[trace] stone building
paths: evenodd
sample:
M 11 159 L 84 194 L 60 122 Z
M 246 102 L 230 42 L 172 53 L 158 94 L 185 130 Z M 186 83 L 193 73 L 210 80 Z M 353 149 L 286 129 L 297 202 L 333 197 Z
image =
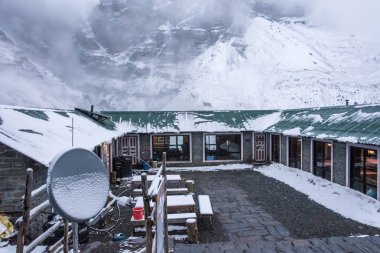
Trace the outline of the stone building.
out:
M 102 141 L 111 139 L 113 136 L 117 135 L 112 122 L 97 122 L 97 120 L 76 110 L 64 110 L 42 109 L 26 108 L 10 106 L 0 106 L 0 213 L 15 216 L 20 216 L 22 209 L 22 204 L 21 199 L 25 191 L 26 169 L 33 168 L 33 189 L 37 189 L 46 183 L 47 171 L 50 162 L 56 154 L 72 146 L 90 149 Z M 47 198 L 46 192 L 32 202 L 33 206 L 37 205 Z M 72 131 L 74 127 L 74 136 Z
M 19 199 L 22 194 L 26 168 L 31 167 L 35 170 L 35 188 L 44 183 L 46 179 L 46 171 L 49 163 L 57 153 L 72 146 L 95 150 L 99 154 L 108 170 L 112 170 L 113 158 L 123 155 L 130 155 L 135 165 L 141 160 L 162 162 L 162 152 L 166 152 L 169 166 L 183 166 L 210 165 L 226 163 L 245 163 L 264 164 L 273 162 L 304 170 L 331 181 L 357 190 L 375 198 L 379 198 L 379 179 L 380 105 L 363 105 L 289 110 L 270 110 L 161 112 L 134 112 L 108 111 L 99 113 L 83 110 L 64 110 L 25 108 L 6 106 L 0 106 L 0 188 L 0 212 L 12 212 L 20 210 Z

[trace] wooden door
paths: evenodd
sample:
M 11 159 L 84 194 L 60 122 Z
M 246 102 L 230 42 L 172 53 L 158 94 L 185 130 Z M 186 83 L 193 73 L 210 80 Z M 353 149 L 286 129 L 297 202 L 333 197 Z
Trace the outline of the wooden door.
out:
M 255 161 L 258 162 L 265 162 L 266 160 L 266 152 L 265 145 L 266 147 L 265 138 L 265 134 L 254 134 L 254 153 Z
M 137 136 L 127 136 L 122 138 L 122 154 L 125 155 L 132 156 L 132 164 L 136 164 L 138 161 L 138 153 Z

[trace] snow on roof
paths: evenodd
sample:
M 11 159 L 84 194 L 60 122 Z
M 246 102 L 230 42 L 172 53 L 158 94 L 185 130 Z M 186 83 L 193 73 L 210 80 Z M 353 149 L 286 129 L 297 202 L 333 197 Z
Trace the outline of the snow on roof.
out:
M 380 145 L 380 104 L 375 105 L 346 106 L 291 110 L 284 110 L 280 121 L 279 121 L 265 131 L 269 132 L 280 133 L 286 135 L 293 135 L 325 139 L 336 140 L 342 142 L 346 142 L 367 144 Z
M 79 147 L 91 150 L 94 146 L 126 133 L 168 133 L 191 132 L 232 132 L 251 131 L 280 133 L 286 135 L 292 135 L 334 140 L 347 142 L 380 145 L 380 105 L 331 107 L 277 111 L 273 110 L 260 111 L 256 110 L 213 111 L 173 112 L 129 112 L 115 111 L 102 113 L 111 117 L 112 121 L 108 120 L 102 123 L 97 123 L 94 119 L 74 110 L 41 109 L 9 106 L 0 106 L 0 142 L 5 144 L 35 160 L 47 166 L 55 155 L 63 150 L 71 147 L 71 122 L 74 118 L 74 147 Z
M 97 145 L 105 141 L 107 141 L 120 134 L 109 125 L 100 124 L 76 111 L 70 110 L 42 109 L 20 107 L 0 105 L 0 117 L 3 121 L 0 125 L 0 142 L 16 150 L 46 166 L 47 166 L 56 154 L 72 146 L 72 132 L 71 128 L 72 122 L 74 118 L 74 147 L 79 147 L 91 150 Z
M 101 112 L 112 117 L 110 118 L 116 123 L 117 127 L 120 132 L 140 133 L 191 132 L 229 132 L 252 131 L 262 131 L 281 120 L 281 112 L 272 110 L 264 111 L 250 111 L 246 110 L 242 111 L 205 111 L 183 112 Z

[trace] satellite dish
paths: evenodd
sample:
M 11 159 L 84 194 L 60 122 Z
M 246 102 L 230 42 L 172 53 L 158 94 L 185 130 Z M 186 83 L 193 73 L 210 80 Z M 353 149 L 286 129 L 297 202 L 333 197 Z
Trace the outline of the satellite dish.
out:
M 56 155 L 48 169 L 47 188 L 50 204 L 57 213 L 64 218 L 74 222 L 84 222 L 97 215 L 106 204 L 109 191 L 109 181 L 106 169 L 102 162 L 94 153 L 82 148 L 74 148 Z

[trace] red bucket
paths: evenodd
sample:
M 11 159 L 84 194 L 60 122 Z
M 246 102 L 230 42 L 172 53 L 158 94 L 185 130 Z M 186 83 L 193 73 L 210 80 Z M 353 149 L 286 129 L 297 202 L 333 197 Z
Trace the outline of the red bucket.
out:
M 140 208 L 133 208 L 133 217 L 135 220 L 139 220 L 143 219 L 143 210 L 145 209 L 138 207 Z

